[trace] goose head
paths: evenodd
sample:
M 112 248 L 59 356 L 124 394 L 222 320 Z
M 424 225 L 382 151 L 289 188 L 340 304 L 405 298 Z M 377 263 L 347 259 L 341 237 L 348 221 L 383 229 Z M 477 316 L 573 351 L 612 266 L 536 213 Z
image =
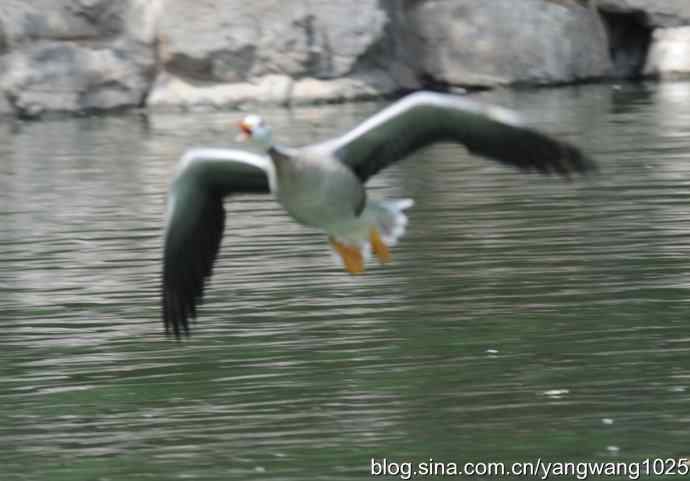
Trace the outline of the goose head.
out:
M 245 117 L 239 124 L 240 132 L 237 137 L 236 140 L 240 142 L 251 140 L 263 148 L 268 150 L 272 145 L 272 137 L 271 130 L 263 119 L 257 115 L 253 114 Z

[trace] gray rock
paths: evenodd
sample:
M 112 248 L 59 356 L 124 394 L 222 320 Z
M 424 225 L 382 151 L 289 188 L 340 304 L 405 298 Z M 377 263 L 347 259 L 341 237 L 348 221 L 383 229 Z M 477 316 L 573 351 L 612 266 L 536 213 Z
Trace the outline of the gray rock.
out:
M 250 104 L 265 103 L 284 105 L 288 103 L 293 82 L 290 77 L 283 75 L 268 75 L 250 82 L 224 83 L 199 83 L 189 82 L 179 77 L 162 72 L 157 78 L 147 102 L 148 106 L 157 109 L 166 109 L 183 108 L 196 110 L 205 109 L 235 108 Z
M 106 48 L 92 48 L 66 43 L 45 41 L 13 52 L 6 61 L 7 71 L 0 84 L 6 96 L 20 115 L 34 117 L 46 111 L 79 112 L 94 109 L 107 109 L 141 105 L 149 84 L 146 67 L 141 65 L 142 59 L 135 58 L 125 49 L 113 45 Z
M 215 82 L 239 82 L 272 74 L 286 75 L 294 77 L 338 78 L 352 73 L 356 68 L 358 60 L 383 37 L 386 17 L 377 0 L 358 0 L 347 2 L 320 0 L 305 2 L 278 2 L 271 0 L 211 0 L 197 3 L 191 8 L 188 0 L 167 0 L 160 26 L 164 68 L 177 76 L 195 80 Z
M 161 22 L 161 59 L 165 71 L 154 85 L 148 104 L 160 107 L 178 105 L 234 106 L 247 103 L 256 95 L 266 102 L 291 103 L 329 102 L 372 97 L 393 92 L 402 88 L 417 88 L 431 81 L 443 84 L 491 86 L 496 84 L 565 82 L 604 76 L 610 68 L 605 31 L 597 16 L 591 10 L 570 1 L 564 5 L 535 0 L 524 0 L 518 3 L 510 0 L 421 1 L 411 2 L 360 0 L 353 4 L 326 0 L 294 3 L 259 0 L 252 2 L 211 0 L 190 11 L 186 0 L 170 0 Z M 268 87 L 274 73 L 295 80 L 285 89 Z
M 19 115 L 34 117 L 48 111 L 77 112 L 94 109 L 108 109 L 142 105 L 155 73 L 156 9 L 160 7 L 160 1 L 132 0 L 113 2 L 106 0 L 6 0 L 0 10 L 5 42 L 8 48 L 1 60 L 4 67 L 0 76 L 0 87 L 5 97 Z
M 128 1 L 92 0 L 3 0 L 0 6 L 0 20 L 7 44 L 13 46 L 27 42 L 42 40 L 70 40 L 77 41 L 92 40 L 97 41 L 118 35 L 124 28 L 123 13 L 128 7 Z
M 127 0 L 127 9 L 123 11 L 123 16 L 125 27 L 121 34 L 128 43 L 139 43 L 138 47 L 145 51 L 142 55 L 148 55 L 151 47 L 159 48 L 159 25 L 161 17 L 164 11 L 165 0 Z M 130 45 L 131 48 L 137 48 L 133 45 Z
M 290 104 L 312 104 L 340 102 L 375 98 L 398 91 L 400 86 L 388 75 L 375 72 L 367 75 L 359 75 L 346 78 L 325 80 L 310 78 L 303 78 L 296 82 L 292 88 L 290 100 Z
M 690 76 L 690 27 L 679 27 L 675 28 L 668 28 L 658 29 L 654 31 L 653 38 L 643 73 L 648 76 L 653 76 L 661 78 L 673 78 Z
M 607 76 L 630 76 L 641 72 L 663 78 L 687 71 L 687 31 L 671 27 L 690 24 L 690 0 L 413 0 L 307 0 L 299 2 L 220 0 L 1 0 L 0 5 L 0 97 L 0 114 L 10 106 L 22 115 L 35 116 L 53 110 L 69 112 L 146 105 L 156 108 L 229 108 L 258 103 L 295 104 L 348 101 L 438 84 L 448 87 L 562 83 Z
M 398 91 L 398 85 L 387 75 L 361 75 L 336 79 L 317 79 L 312 77 L 295 80 L 285 75 L 272 74 L 247 82 L 208 84 L 187 82 L 181 78 L 164 73 L 158 77 L 146 104 L 155 110 L 174 110 L 179 108 L 193 110 L 205 110 L 235 108 L 247 108 L 261 104 L 286 105 L 305 105 L 349 101 L 374 98 Z
M 387 17 L 378 0 L 292 2 L 217 0 L 200 3 L 190 10 L 187 0 L 168 0 L 160 25 L 160 56 L 163 70 L 154 84 L 147 104 L 157 108 L 180 106 L 191 108 L 209 107 L 216 108 L 234 107 L 251 103 L 274 103 L 281 104 L 344 100 L 379 94 L 375 86 L 387 83 L 385 91 L 391 91 L 392 81 L 368 80 L 364 77 L 385 77 L 382 68 L 373 66 L 378 75 L 370 75 L 371 52 L 384 40 Z
M 611 68 L 607 47 L 606 35 L 597 15 L 587 8 L 578 4 L 565 4 L 532 0 L 515 1 L 511 0 L 466 0 L 462 2 L 451 0 L 424 2 L 411 2 L 411 7 L 406 13 L 408 34 L 399 41 L 407 44 L 408 57 L 406 64 L 417 62 L 416 71 L 426 80 L 442 84 L 480 86 L 521 83 L 540 84 L 569 82 L 605 76 Z

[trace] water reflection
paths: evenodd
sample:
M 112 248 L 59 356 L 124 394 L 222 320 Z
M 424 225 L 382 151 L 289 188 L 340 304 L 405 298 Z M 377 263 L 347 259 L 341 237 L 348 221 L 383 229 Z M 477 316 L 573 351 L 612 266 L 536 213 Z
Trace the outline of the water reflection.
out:
M 570 183 L 522 175 L 443 145 L 430 150 L 372 180 L 373 195 L 416 198 L 408 238 L 394 250 L 394 264 L 351 279 L 335 267 L 322 235 L 293 223 L 269 197 L 241 197 L 228 204 L 228 234 L 193 337 L 182 345 L 162 338 L 158 302 L 160 234 L 167 185 L 181 151 L 192 145 L 228 145 L 238 114 L 120 116 L 29 123 L 0 127 L 0 315 L 2 322 L 0 440 L 7 479 L 312 479 L 362 479 L 370 457 L 444 461 L 623 460 L 687 455 L 688 431 L 690 338 L 687 334 L 688 279 L 688 189 L 690 149 L 688 83 L 580 87 L 569 89 L 490 93 L 493 100 L 523 111 L 532 124 L 581 144 L 602 163 L 600 178 Z M 304 144 L 344 130 L 379 106 L 366 104 L 264 112 L 280 139 Z

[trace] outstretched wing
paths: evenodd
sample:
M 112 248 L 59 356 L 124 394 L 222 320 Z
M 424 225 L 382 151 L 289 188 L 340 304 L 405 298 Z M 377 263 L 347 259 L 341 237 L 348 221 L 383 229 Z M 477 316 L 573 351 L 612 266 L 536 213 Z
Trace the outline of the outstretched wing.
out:
M 472 153 L 516 166 L 524 170 L 535 170 L 541 173 L 555 173 L 566 177 L 575 172 L 582 173 L 596 168 L 594 162 L 574 146 L 524 126 L 516 113 L 499 107 L 482 104 L 464 97 L 428 92 L 419 92 L 408 96 L 386 108 L 341 137 L 333 140 L 329 144 L 339 159 L 350 167 L 363 182 L 384 168 L 418 150 L 436 142 L 449 141 L 463 144 Z
M 189 332 L 189 318 L 196 318 L 196 307 L 202 300 L 205 281 L 211 276 L 213 265 L 219 250 L 225 223 L 224 197 L 232 194 L 247 193 L 265 194 L 270 192 L 273 176 L 272 164 L 266 158 L 243 151 L 220 149 L 195 149 L 187 152 L 180 161 L 178 172 L 173 182 L 169 193 L 164 241 L 162 280 L 162 316 L 166 331 L 178 337 Z

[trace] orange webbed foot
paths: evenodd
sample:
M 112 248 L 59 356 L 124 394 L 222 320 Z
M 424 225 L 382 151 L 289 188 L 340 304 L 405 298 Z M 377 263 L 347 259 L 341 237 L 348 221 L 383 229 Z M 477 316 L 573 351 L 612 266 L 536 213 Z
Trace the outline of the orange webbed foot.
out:
M 389 250 L 387 245 L 383 242 L 377 229 L 373 227 L 370 231 L 370 243 L 374 254 L 382 265 L 390 262 L 392 258 Z
M 329 238 L 329 242 L 334 249 L 340 256 L 347 271 L 352 274 L 358 274 L 364 272 L 364 258 L 360 248 L 352 246 L 349 246 L 338 241 L 333 238 Z

